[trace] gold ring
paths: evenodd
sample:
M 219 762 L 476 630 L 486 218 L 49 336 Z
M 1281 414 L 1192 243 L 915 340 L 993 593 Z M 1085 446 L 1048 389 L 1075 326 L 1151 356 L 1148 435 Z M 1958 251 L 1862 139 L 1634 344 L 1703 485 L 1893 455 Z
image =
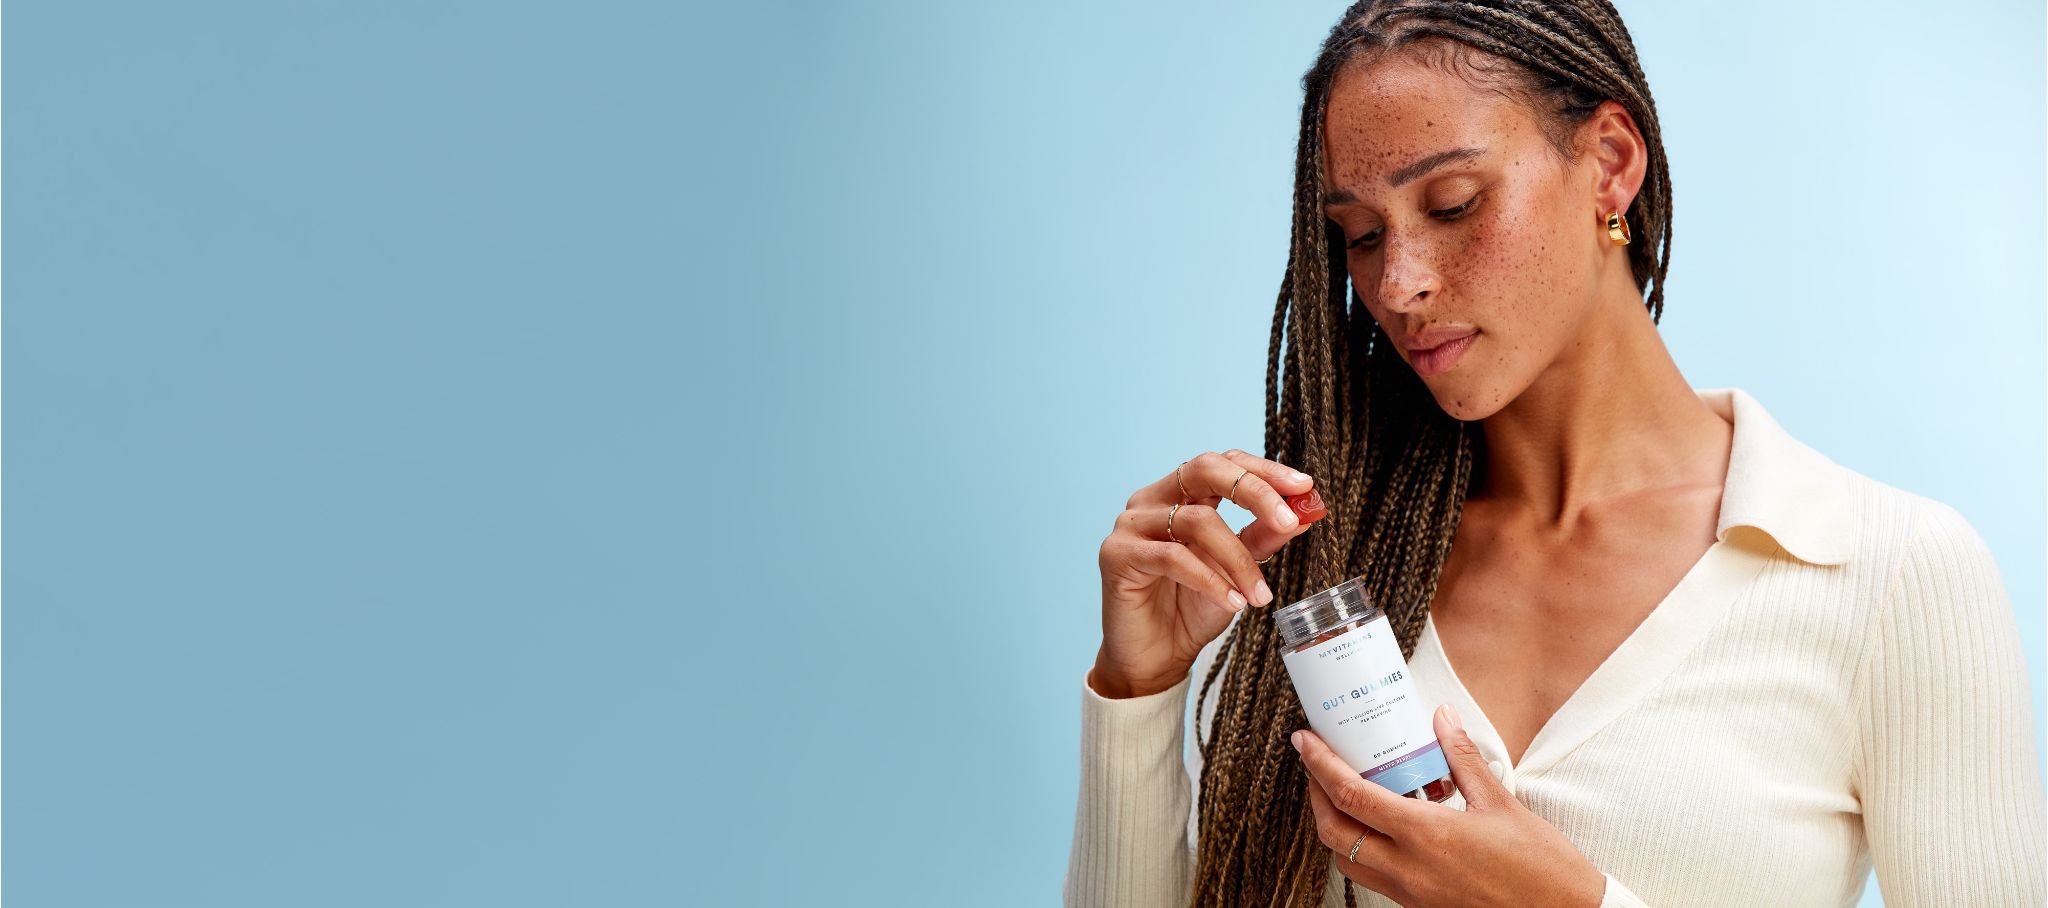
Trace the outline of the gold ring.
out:
M 1249 471 L 1247 467 L 1237 480 L 1234 480 L 1229 493 L 1226 497 L 1228 497 L 1234 500 L 1234 495 L 1236 486 Z
M 1183 504 L 1174 504 L 1169 510 L 1167 521 L 1167 532 L 1170 540 L 1177 543 L 1179 541 L 1173 536 L 1172 525 L 1174 515 L 1177 510 Z
M 1256 559 L 1255 563 L 1263 565 L 1277 555 L 1277 549 L 1276 552 L 1268 555 L 1265 559 Z M 1242 532 L 1240 531 L 1235 535 L 1237 535 L 1242 543 Z
M 1187 461 L 1184 460 L 1180 465 L 1176 467 L 1176 483 L 1179 488 L 1184 503 L 1186 503 L 1190 498 L 1184 487 L 1181 477 L 1181 469 Z

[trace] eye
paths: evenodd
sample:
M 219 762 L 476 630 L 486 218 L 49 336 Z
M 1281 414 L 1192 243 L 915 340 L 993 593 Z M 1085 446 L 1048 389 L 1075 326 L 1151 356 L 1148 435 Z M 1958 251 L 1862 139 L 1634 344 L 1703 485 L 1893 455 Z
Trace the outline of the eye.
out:
M 1455 220 L 1464 216 L 1469 213 L 1479 200 L 1479 196 L 1475 195 L 1472 199 L 1454 208 L 1429 212 L 1430 214 L 1443 220 Z M 1376 245 L 1376 237 L 1378 230 L 1347 243 L 1347 249 L 1370 249 Z

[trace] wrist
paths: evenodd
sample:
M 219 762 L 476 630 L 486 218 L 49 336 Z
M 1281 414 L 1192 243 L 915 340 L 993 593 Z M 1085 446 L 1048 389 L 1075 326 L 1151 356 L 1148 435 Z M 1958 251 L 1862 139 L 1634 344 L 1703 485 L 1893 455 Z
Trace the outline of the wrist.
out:
M 1117 669 L 1100 654 L 1086 678 L 1089 687 L 1102 697 L 1109 699 L 1129 699 L 1153 695 L 1169 689 L 1179 682 L 1180 678 L 1167 678 L 1148 680 L 1133 679 Z
M 1088 686 L 1100 696 L 1110 699 L 1127 699 L 1132 696 L 1127 685 L 1106 670 L 1099 661 L 1090 669 L 1087 679 Z

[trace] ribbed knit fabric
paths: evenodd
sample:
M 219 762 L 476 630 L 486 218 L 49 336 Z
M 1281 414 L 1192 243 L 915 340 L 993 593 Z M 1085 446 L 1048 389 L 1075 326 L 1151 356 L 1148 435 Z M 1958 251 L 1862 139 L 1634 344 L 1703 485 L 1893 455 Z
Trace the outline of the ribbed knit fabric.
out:
M 1452 667 L 1429 620 L 1408 665 L 1424 706 L 1453 702 L 1497 778 L 1608 875 L 1603 907 L 1853 906 L 1873 867 L 1888 907 L 2048 905 L 2044 868 L 2044 795 L 2026 667 L 2012 607 L 1990 550 L 1969 522 L 1949 505 L 1872 480 L 1832 462 L 1785 433 L 1754 398 L 1737 388 L 1695 392 L 1735 428 L 1715 544 L 1542 728 L 1517 764 L 1458 676 L 1484 672 L 1484 664 Z M 1187 733 L 1190 693 L 1218 654 L 1219 637 L 1175 688 L 1134 699 L 1108 699 L 1082 683 L 1081 785 L 1064 896 L 1069 906 L 1180 906 L 1191 892 L 1201 758 Z M 1343 881 L 1333 854 L 1324 906 L 1343 906 Z M 1360 904 L 1386 908 L 1393 901 L 1356 884 Z M 1202 727 L 1213 728 L 1213 696 Z

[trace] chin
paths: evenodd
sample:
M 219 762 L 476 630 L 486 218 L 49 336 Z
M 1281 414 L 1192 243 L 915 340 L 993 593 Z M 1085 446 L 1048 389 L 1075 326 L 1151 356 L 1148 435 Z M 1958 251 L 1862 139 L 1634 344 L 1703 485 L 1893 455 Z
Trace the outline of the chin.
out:
M 1476 422 L 1491 416 L 1500 409 L 1504 397 L 1480 383 L 1445 375 L 1437 377 L 1438 381 L 1424 379 L 1425 384 L 1441 409 L 1448 415 L 1461 422 Z

